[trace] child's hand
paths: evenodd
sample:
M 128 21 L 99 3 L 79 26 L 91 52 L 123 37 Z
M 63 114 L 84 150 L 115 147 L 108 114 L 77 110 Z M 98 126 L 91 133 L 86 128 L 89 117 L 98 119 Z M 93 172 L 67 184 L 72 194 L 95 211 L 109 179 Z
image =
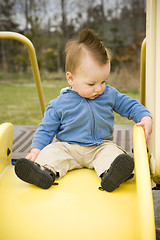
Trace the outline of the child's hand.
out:
M 25 158 L 26 158 L 34 162 L 35 162 L 36 159 L 41 150 L 36 148 L 33 148 L 30 152 Z
M 145 134 L 146 144 L 148 145 L 150 137 L 152 130 L 152 118 L 148 116 L 146 116 L 142 118 L 140 122 L 135 125 L 140 126 L 142 126 L 144 129 Z

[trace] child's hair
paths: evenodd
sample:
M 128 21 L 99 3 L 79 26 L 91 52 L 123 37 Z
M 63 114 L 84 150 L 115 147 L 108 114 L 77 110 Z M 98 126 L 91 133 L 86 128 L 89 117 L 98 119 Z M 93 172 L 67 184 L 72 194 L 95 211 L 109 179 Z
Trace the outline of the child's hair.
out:
M 66 62 L 65 69 L 73 74 L 76 70 L 79 65 L 81 60 L 81 56 L 85 49 L 86 50 L 87 50 L 95 60 L 96 61 L 101 65 L 106 64 L 110 59 L 110 55 L 109 51 L 105 46 L 100 40 L 96 34 L 92 30 L 88 29 L 85 29 L 81 31 L 81 32 L 78 40 L 74 40 L 67 43 L 65 48 L 66 58 Z

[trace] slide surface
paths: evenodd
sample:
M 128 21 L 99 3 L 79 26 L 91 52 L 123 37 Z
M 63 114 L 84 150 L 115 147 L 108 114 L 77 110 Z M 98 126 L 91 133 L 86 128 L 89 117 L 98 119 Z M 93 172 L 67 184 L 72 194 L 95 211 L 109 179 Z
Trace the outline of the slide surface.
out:
M 143 219 L 143 210 L 141 213 L 141 202 L 139 199 L 139 191 L 137 187 L 137 177 L 123 184 L 117 189 L 111 193 L 99 190 L 100 180 L 94 170 L 84 169 L 74 170 L 70 172 L 64 177 L 58 181 L 59 185 L 53 185 L 49 190 L 43 190 L 29 184 L 23 182 L 17 178 L 14 172 L 14 165 L 13 167 L 7 159 L 8 164 L 0 174 L 0 232 L 2 240 L 17 240 L 48 239 L 46 240 L 55 239 L 62 240 L 66 239 L 77 240 L 81 239 L 86 240 L 90 239 L 94 240 L 119 239 L 128 240 L 143 239 L 147 240 L 155 239 L 155 234 L 154 223 L 152 217 L 154 217 L 152 202 L 151 203 L 151 209 L 147 204 L 147 209 L 150 208 L 153 216 L 149 216 L 147 211 L 147 219 Z M 151 226 L 145 234 L 146 225 Z M 4 160 L 1 154 L 0 163 Z M 148 187 L 144 186 L 144 191 Z M 152 194 L 150 192 L 146 194 Z

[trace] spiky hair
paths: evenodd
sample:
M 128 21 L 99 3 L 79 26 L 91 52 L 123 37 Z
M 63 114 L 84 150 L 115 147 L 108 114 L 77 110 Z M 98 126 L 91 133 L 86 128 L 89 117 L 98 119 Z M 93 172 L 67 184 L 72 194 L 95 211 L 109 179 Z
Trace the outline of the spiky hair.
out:
M 80 32 L 80 34 L 78 40 L 74 40 L 67 43 L 65 48 L 66 58 L 66 62 L 65 69 L 66 67 L 66 72 L 69 71 L 72 73 L 74 73 L 79 65 L 80 65 L 81 58 L 83 53 L 86 51 L 88 51 L 98 64 L 102 65 L 107 63 L 110 59 L 110 54 L 108 50 L 105 46 L 100 40 L 93 30 L 87 29 L 85 29 Z

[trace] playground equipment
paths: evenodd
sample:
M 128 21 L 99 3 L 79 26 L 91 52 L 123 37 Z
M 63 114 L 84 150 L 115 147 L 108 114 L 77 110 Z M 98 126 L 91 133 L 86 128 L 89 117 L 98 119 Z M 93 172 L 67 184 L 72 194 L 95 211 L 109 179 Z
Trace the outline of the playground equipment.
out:
M 75 170 L 70 172 L 64 177 L 58 181 L 59 186 L 53 186 L 47 190 L 43 190 L 23 182 L 15 176 L 14 167 L 11 163 L 12 153 L 13 125 L 10 123 L 5 123 L 0 126 L 0 200 L 0 238 L 4 240 L 22 239 L 27 240 L 45 239 L 49 240 L 54 239 L 62 240 L 66 239 L 77 240 L 82 239 L 86 240 L 90 239 L 95 240 L 100 239 L 104 240 L 108 239 L 115 240 L 113 239 L 133 240 L 137 239 L 144 240 L 155 240 L 155 229 L 153 203 L 150 176 L 150 171 L 143 127 L 133 126 L 133 146 L 135 166 L 135 178 L 123 184 L 117 189 L 111 193 L 99 190 L 100 180 L 93 170 L 85 169 Z M 34 49 L 32 43 L 26 38 L 20 34 L 7 32 L 0 32 L 0 38 L 11 38 L 22 42 L 28 47 L 32 67 L 40 101 L 42 115 L 45 108 L 38 67 Z M 157 115 L 158 89 L 154 89 L 159 87 L 158 80 L 158 68 L 156 68 L 156 76 L 152 82 L 154 86 L 150 86 L 151 73 L 146 72 L 146 90 L 142 95 L 143 102 L 150 110 L 154 117 Z M 158 146 L 153 144 L 158 140 L 157 129 L 158 125 L 156 116 L 155 123 L 154 132 L 150 146 L 154 168 L 152 172 L 154 180 L 159 181 L 159 159 Z M 160 9 L 160 2 L 156 1 L 147 1 L 147 10 L 148 18 L 152 19 L 155 9 Z M 142 87 L 145 83 L 145 71 L 143 67 L 142 72 Z M 153 56 L 155 67 L 159 56 L 155 48 L 156 60 Z M 156 108 L 152 109 L 154 102 L 150 103 L 153 97 L 156 102 Z M 142 56 L 144 56 L 145 50 L 145 42 L 142 48 Z M 147 85 L 155 93 L 151 96 Z M 142 58 L 142 65 L 145 66 L 145 58 Z M 150 34 L 150 27 L 148 26 L 147 34 Z M 151 54 L 152 50 L 147 50 L 147 54 Z M 149 40 L 147 36 L 147 49 Z M 160 41 L 156 41 L 158 50 L 158 44 Z M 148 70 L 149 61 L 146 64 Z
M 157 1 L 148 1 L 147 4 L 146 35 L 146 46 L 147 44 L 146 51 L 146 94 L 145 100 L 146 102 L 146 106 L 150 111 L 153 117 L 153 132 L 151 138 L 149 149 L 152 154 L 151 159 L 151 167 L 153 178 L 156 183 L 160 184 L 160 149 L 159 144 L 160 128 L 159 124 L 160 114 L 159 106 L 160 80 L 159 81 L 160 75 L 160 70 L 159 66 L 160 58 L 160 30 L 159 26 L 160 22 L 160 1 L 156 0 Z
M 111 193 L 99 190 L 100 181 L 96 174 L 93 170 L 85 169 L 76 170 L 69 172 L 66 176 L 59 180 L 59 186 L 53 186 L 48 190 L 43 190 L 25 183 L 18 179 L 15 175 L 13 167 L 11 164 L 11 156 L 13 127 L 11 123 L 3 123 L 0 129 L 0 145 L 3 146 L 3 151 L 0 156 L 1 167 L 0 182 L 0 190 L 1 194 L 0 203 L 0 231 L 2 239 L 7 240 L 15 239 L 20 240 L 45 239 L 49 240 L 55 238 L 62 240 L 65 239 L 92 239 L 96 240 L 100 237 L 102 239 L 142 239 L 146 240 L 155 239 L 154 215 L 152 197 L 149 168 L 144 135 L 142 128 L 134 126 L 133 134 L 134 144 L 136 179 L 128 181 L 127 183 L 122 184 L 120 188 Z

